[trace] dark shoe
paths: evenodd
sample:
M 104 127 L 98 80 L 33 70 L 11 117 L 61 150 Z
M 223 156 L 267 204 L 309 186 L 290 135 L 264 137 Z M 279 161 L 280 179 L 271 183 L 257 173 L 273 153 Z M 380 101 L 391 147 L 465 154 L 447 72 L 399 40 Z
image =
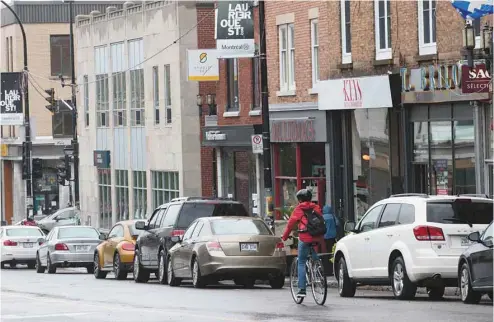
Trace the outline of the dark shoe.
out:
M 303 298 L 306 297 L 306 291 L 305 289 L 301 289 L 297 294 L 298 299 L 299 298 Z

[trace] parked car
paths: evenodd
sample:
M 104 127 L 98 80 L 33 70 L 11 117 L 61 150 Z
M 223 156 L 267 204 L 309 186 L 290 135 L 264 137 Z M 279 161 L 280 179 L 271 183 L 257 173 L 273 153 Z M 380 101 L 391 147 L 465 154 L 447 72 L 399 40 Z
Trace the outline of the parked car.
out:
M 493 232 L 494 228 L 492 222 L 482 234 L 478 232 L 471 233 L 467 238 L 474 243 L 461 256 L 458 265 L 458 279 L 461 291 L 461 298 L 464 303 L 469 304 L 475 304 L 479 303 L 483 294 L 488 294 L 491 300 L 493 299 Z
M 106 278 L 107 273 L 113 271 L 116 279 L 126 279 L 128 272 L 132 271 L 132 266 L 134 258 L 135 243 L 139 234 L 143 232 L 142 230 L 135 230 L 135 224 L 136 220 L 120 221 L 112 227 L 104 241 L 96 247 L 94 254 L 94 276 L 98 279 Z
M 157 208 L 146 222 L 138 221 L 135 225 L 137 230 L 144 230 L 144 233 L 139 236 L 136 243 L 133 270 L 134 280 L 140 283 L 147 282 L 151 273 L 159 273 L 159 263 L 165 261 L 162 268 L 166 270 L 158 279 L 160 283 L 165 284 L 167 283 L 166 273 L 168 253 L 175 243 L 170 239 L 175 236 L 182 236 L 191 223 L 198 218 L 218 216 L 231 216 L 250 217 L 242 203 L 228 199 L 209 199 L 193 197 L 181 197 L 173 200 L 169 203 L 162 205 Z
M 40 227 L 47 235 L 54 227 L 61 226 L 68 226 L 81 225 L 80 220 L 77 208 L 75 207 L 70 207 L 61 209 L 53 214 L 46 217 L 42 219 L 37 222 L 38 227 Z
M 286 264 L 286 256 L 283 243 L 280 237 L 275 236 L 263 220 L 250 217 L 211 217 L 198 219 L 192 223 L 183 236 L 175 236 L 171 238 L 177 243 L 169 252 L 167 262 L 167 278 L 170 286 L 178 286 L 183 279 L 191 279 L 195 288 L 201 288 L 219 281 L 233 279 L 235 284 L 250 288 L 254 285 L 256 279 L 268 280 L 271 287 L 277 289 L 284 287 Z M 164 256 L 160 256 L 159 275 L 165 274 Z
M 341 239 L 336 245 L 334 267 L 340 296 L 347 297 L 354 296 L 357 285 L 391 285 L 395 297 L 402 300 L 415 298 L 417 287 L 426 287 L 430 298 L 436 299 L 443 298 L 445 287 L 458 287 L 458 258 L 469 245 L 468 234 L 485 229 L 492 220 L 493 208 L 493 200 L 481 197 L 465 196 L 432 196 L 416 194 L 404 194 L 393 196 L 376 203 L 366 212 L 358 224 L 348 223 L 344 227 L 354 233 Z
M 45 234 L 36 226 L 2 226 L 0 229 L 1 255 L 1 269 L 5 268 L 5 264 L 9 264 L 11 268 L 15 268 L 17 264 L 27 264 L 29 269 L 33 269 L 35 266 L 36 253 L 40 244 L 44 241 Z
M 97 230 L 90 226 L 64 226 L 53 228 L 46 238 L 46 240 L 39 248 L 36 255 L 36 267 L 37 273 L 44 273 L 46 268 L 49 274 L 55 274 L 58 267 L 86 267 L 88 273 L 92 274 L 94 270 L 93 262 L 95 250 L 102 238 Z

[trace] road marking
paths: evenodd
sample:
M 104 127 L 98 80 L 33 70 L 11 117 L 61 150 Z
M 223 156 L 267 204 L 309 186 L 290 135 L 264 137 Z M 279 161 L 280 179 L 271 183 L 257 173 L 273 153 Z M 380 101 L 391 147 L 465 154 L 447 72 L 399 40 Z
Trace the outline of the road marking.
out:
M 11 320 L 33 319 L 37 319 L 55 317 L 70 317 L 86 315 L 92 314 L 93 313 L 81 312 L 79 313 L 59 313 L 51 314 L 31 315 L 5 315 L 1 316 L 2 320 L 6 319 Z

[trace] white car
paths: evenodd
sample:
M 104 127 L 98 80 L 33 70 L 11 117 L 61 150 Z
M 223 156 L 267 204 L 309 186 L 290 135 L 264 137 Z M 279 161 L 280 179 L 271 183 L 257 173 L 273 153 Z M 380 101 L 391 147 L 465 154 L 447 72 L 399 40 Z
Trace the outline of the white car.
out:
M 472 232 L 485 230 L 493 218 L 493 200 L 469 195 L 457 196 L 433 196 L 417 194 L 400 194 L 380 201 L 372 205 L 355 227 L 355 223 L 346 223 L 345 229 L 354 232 L 339 240 L 336 246 L 334 260 L 334 270 L 340 296 L 345 297 L 354 297 L 357 285 L 391 285 L 396 298 L 405 300 L 414 298 L 418 287 L 426 287 L 430 298 L 435 299 L 443 298 L 445 287 L 458 287 L 458 259 L 471 242 L 466 237 Z
M 1 268 L 4 269 L 6 264 L 10 264 L 10 268 L 14 268 L 18 264 L 27 264 L 29 269 L 34 269 L 35 267 L 36 253 L 41 243 L 45 240 L 45 236 L 41 229 L 35 226 L 4 226 L 0 228 Z

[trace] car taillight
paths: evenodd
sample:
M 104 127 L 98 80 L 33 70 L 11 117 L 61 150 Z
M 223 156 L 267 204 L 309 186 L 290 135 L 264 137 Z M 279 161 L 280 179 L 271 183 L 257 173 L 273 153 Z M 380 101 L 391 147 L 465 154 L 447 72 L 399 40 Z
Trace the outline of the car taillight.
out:
M 443 232 L 441 228 L 430 226 L 418 226 L 413 229 L 413 231 L 416 239 L 420 241 L 443 241 L 445 240 Z
M 172 237 L 179 236 L 183 236 L 185 232 L 185 230 L 173 230 L 171 234 Z
M 4 246 L 17 246 L 18 244 L 17 242 L 9 240 L 5 240 L 3 243 Z
M 222 251 L 221 245 L 217 242 L 208 242 L 207 244 L 206 242 L 206 246 L 208 250 L 209 251 Z
M 123 243 L 121 248 L 126 251 L 134 251 L 135 249 L 135 245 L 131 243 Z
M 54 248 L 56 249 L 54 250 L 60 251 L 64 251 L 69 250 L 68 246 L 66 244 L 62 243 L 57 243 Z
M 276 244 L 276 249 L 279 250 L 283 250 L 285 247 L 284 243 L 282 242 L 280 242 Z

